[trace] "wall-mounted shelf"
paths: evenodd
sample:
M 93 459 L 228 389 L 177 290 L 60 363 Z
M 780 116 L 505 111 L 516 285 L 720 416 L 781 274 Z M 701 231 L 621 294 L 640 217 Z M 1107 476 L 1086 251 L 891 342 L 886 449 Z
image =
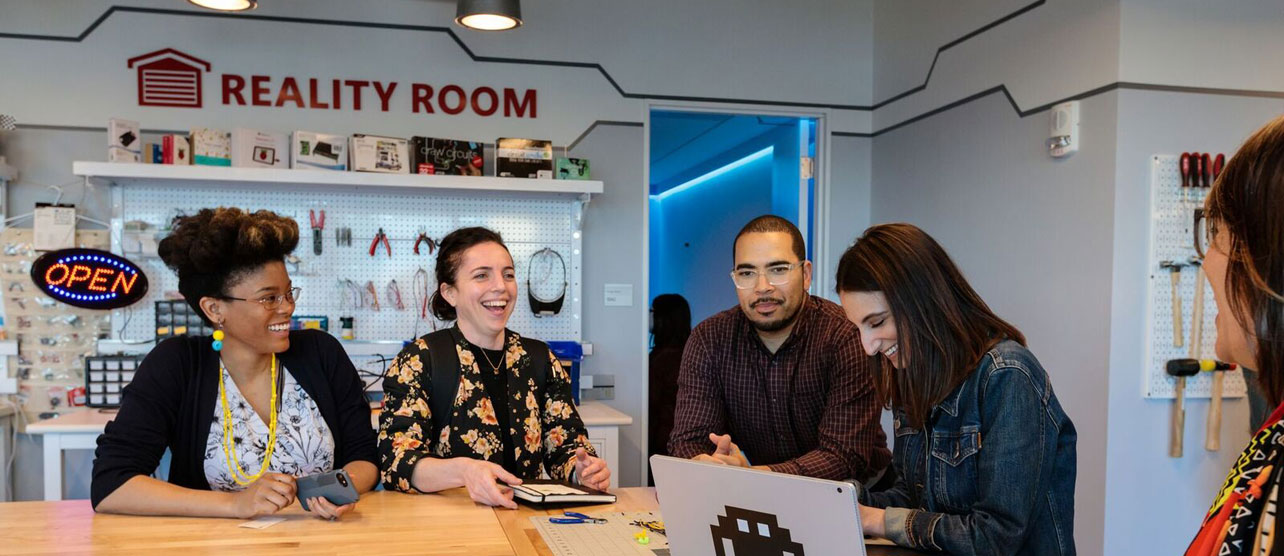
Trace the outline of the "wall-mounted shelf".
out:
M 291 185 L 310 185 L 348 187 L 396 188 L 414 188 L 434 190 L 514 192 L 564 194 L 600 194 L 604 190 L 602 181 L 538 179 L 436 175 L 388 174 L 357 172 L 292 169 L 271 169 L 75 161 L 73 165 L 73 173 L 97 182 L 128 186 L 132 184 L 153 184 L 180 182 L 195 186 L 236 184 L 268 186 Z

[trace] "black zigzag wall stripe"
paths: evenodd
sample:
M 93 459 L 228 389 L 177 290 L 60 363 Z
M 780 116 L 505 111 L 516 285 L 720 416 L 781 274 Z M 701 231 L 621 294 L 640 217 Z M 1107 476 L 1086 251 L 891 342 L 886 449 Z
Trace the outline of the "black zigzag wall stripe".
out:
M 111 6 L 82 32 L 76 36 L 63 36 L 16 33 L 0 33 L 1 39 L 40 40 L 66 42 L 82 42 L 115 13 L 134 13 L 188 17 L 225 18 L 238 18 L 262 21 L 427 32 L 445 33 L 475 62 L 536 65 L 579 68 L 596 70 L 623 98 L 689 102 L 728 103 L 732 104 L 840 109 L 858 111 L 869 111 L 904 98 L 925 89 L 941 53 L 986 31 L 1044 4 L 1047 0 L 1038 0 L 938 48 L 923 84 L 872 106 L 868 105 L 825 103 L 812 103 L 788 101 L 632 93 L 625 90 L 601 64 L 593 63 L 480 56 L 473 52 L 450 27 L 332 20 L 294 17 L 209 12 L 125 6 Z

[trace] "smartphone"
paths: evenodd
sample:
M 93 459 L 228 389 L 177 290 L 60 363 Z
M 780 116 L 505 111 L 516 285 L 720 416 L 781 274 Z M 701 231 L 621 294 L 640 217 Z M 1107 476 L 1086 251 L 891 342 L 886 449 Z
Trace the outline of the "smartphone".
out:
M 305 512 L 310 510 L 307 500 L 316 497 L 323 497 L 332 504 L 343 505 L 356 502 L 359 497 L 351 480 L 345 470 L 337 470 L 303 477 L 296 479 L 297 492 L 296 496 Z

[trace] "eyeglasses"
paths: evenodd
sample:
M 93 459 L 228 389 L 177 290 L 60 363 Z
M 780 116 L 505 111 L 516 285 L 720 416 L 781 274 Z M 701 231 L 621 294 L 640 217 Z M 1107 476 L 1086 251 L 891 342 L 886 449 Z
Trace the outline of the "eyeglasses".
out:
M 768 267 L 765 271 L 767 283 L 773 286 L 781 286 L 789 283 L 791 271 L 803 265 L 803 261 L 798 263 L 774 265 Z M 734 269 L 730 274 L 736 287 L 740 289 L 750 289 L 756 286 L 759 276 L 765 272 L 752 268 Z
M 301 287 L 294 287 L 285 293 L 276 295 L 269 295 L 254 299 L 250 299 L 227 296 L 223 296 L 220 298 L 226 300 L 245 301 L 254 302 L 259 304 L 265 309 L 270 311 L 279 308 L 286 300 L 295 305 L 300 296 L 301 292 Z

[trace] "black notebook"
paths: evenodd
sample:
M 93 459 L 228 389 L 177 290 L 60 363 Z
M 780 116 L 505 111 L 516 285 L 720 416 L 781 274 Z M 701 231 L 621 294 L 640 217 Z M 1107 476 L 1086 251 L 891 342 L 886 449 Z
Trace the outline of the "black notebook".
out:
M 608 504 L 616 502 L 616 495 L 579 485 L 550 480 L 531 480 L 519 485 L 508 485 L 515 492 L 515 498 L 532 504 Z

